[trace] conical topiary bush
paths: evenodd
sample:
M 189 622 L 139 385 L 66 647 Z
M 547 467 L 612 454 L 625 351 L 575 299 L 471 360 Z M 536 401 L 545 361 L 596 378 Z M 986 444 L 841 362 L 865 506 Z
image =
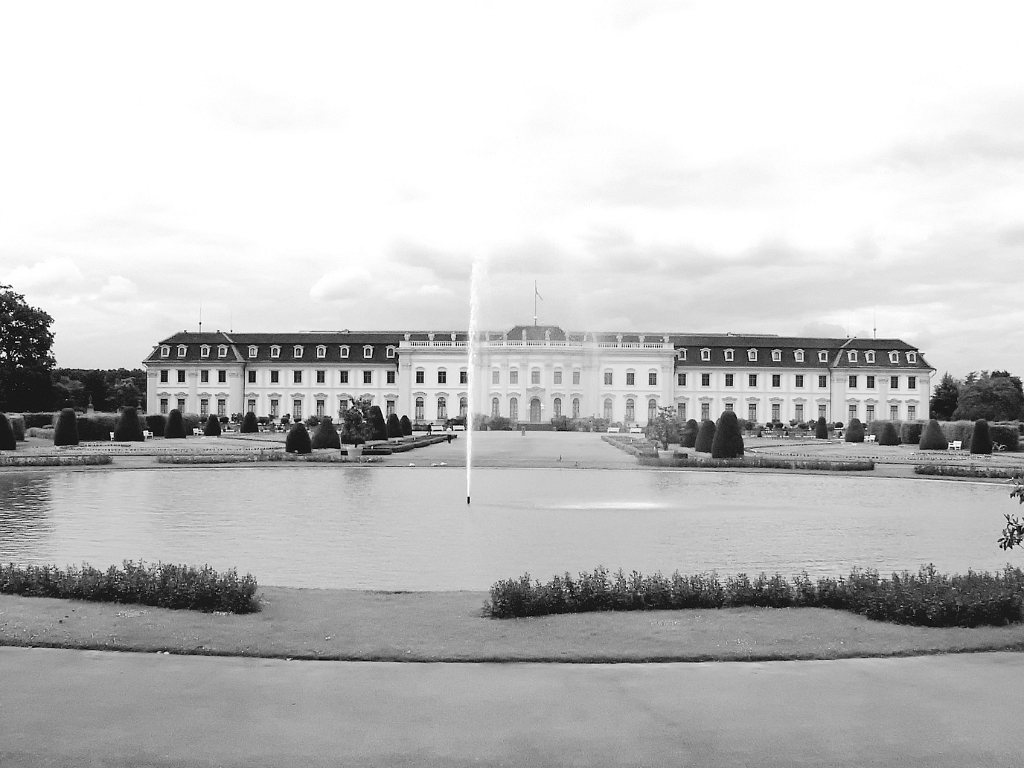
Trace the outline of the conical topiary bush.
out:
M 203 432 L 204 436 L 213 437 L 219 437 L 221 434 L 221 426 L 219 418 L 211 413 L 203 427 Z
M 988 422 L 984 419 L 980 419 L 975 422 L 970 444 L 970 454 L 988 455 L 992 453 L 992 441 Z
M 120 442 L 143 442 L 145 439 L 139 417 L 134 407 L 126 407 L 120 415 L 114 429 L 114 439 Z
M 410 419 L 405 415 L 403 415 L 400 420 L 401 427 L 403 436 L 412 436 L 412 424 Z
M 734 411 L 728 410 L 722 413 L 714 433 L 711 449 L 712 458 L 728 459 L 742 457 L 744 453 L 744 444 L 739 421 Z
M 330 417 L 324 416 L 314 432 L 311 439 L 311 447 L 314 449 L 341 449 L 340 437 L 336 427 Z
M 70 408 L 65 408 L 59 414 L 54 431 L 54 446 L 64 446 L 79 445 L 80 441 L 79 437 L 76 412 Z
M 855 418 L 850 421 L 845 434 L 845 441 L 851 443 L 863 443 L 865 438 L 865 427 L 859 419 Z
M 920 450 L 939 450 L 944 451 L 948 449 L 948 441 L 939 423 L 936 419 L 931 419 L 925 426 L 920 438 L 919 447 Z
M 254 412 L 250 411 L 244 414 L 241 424 L 240 431 L 242 433 L 258 433 L 259 427 L 257 418 Z
M 815 426 L 815 439 L 828 439 L 829 433 L 827 424 L 824 417 L 819 417 Z
M 310 437 L 305 425 L 301 422 L 297 422 L 291 427 L 286 438 L 285 449 L 287 453 L 306 454 L 310 454 L 312 449 Z
M 895 425 L 890 420 L 883 423 L 881 431 L 878 436 L 877 441 L 879 445 L 890 446 L 894 446 L 899 445 L 900 441 Z
M 392 413 L 387 420 L 387 435 L 388 439 L 397 438 L 402 438 L 402 430 L 400 421 L 397 414 Z
M 381 410 L 378 406 L 372 406 L 369 412 L 368 419 L 370 426 L 370 440 L 387 440 L 387 426 Z
M 695 419 L 691 419 L 686 422 L 681 431 L 680 436 L 680 446 L 686 448 L 694 448 L 699 430 L 699 426 Z
M 177 409 L 172 409 L 168 415 L 167 421 L 165 426 L 164 435 L 165 439 L 182 439 L 186 438 L 186 434 L 183 417 L 181 411 Z
M 16 450 L 16 439 L 10 422 L 6 414 L 0 413 L 0 450 L 7 450 L 12 451 Z
M 714 422 L 708 419 L 704 419 L 701 423 L 694 446 L 696 452 L 701 452 L 710 453 L 712 448 L 716 429 Z

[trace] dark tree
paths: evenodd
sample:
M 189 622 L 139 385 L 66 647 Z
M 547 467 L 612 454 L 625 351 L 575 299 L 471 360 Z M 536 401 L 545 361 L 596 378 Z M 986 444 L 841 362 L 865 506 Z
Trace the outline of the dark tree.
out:
M 828 427 L 824 417 L 819 417 L 815 426 L 815 439 L 828 439 L 829 433 Z
M 0 284 L 0 408 L 12 411 L 42 411 L 52 406 L 53 394 L 51 372 L 55 362 L 52 354 L 53 334 L 50 330 L 53 319 L 43 310 L 28 305 L 23 295 L 14 292 L 11 286 Z
M 974 420 L 983 419 L 993 421 L 1010 421 L 1020 419 L 1024 412 L 1024 395 L 1021 394 L 1020 383 L 1016 378 L 1004 375 L 990 375 L 982 371 L 982 376 L 967 386 L 961 394 L 956 408 L 952 415 L 953 420 Z
M 259 430 L 258 420 L 254 412 L 249 411 L 243 416 L 240 429 L 240 433 L 257 433 Z
M 186 438 L 186 434 L 182 412 L 178 409 L 172 409 L 168 415 L 167 421 L 164 432 L 165 439 L 182 439 Z
M 988 455 L 992 453 L 992 442 L 988 422 L 983 419 L 979 419 L 975 422 L 972 434 L 970 446 L 970 454 Z
M 219 419 L 215 414 L 210 414 L 204 426 L 203 431 L 204 436 L 220 437 L 221 433 L 221 424 Z
M 16 450 L 16 439 L 10 422 L 6 414 L 0 413 L 0 451 L 7 450 L 11 451 Z
M 938 421 L 933 418 L 928 421 L 920 437 L 919 446 L 919 450 L 940 450 L 944 451 L 948 449 L 948 441 Z
M 956 379 L 946 371 L 939 383 L 935 386 L 933 396 L 931 400 L 930 407 L 933 416 L 938 419 L 949 420 L 957 407 L 959 398 L 960 386 Z
M 340 437 L 331 417 L 325 416 L 320 418 L 320 422 L 312 436 L 311 445 L 313 449 L 340 449 L 341 445 L 340 441 Z
M 711 451 L 715 435 L 716 429 L 714 422 L 708 419 L 704 419 L 701 423 L 695 443 L 695 451 L 708 453 Z
M 744 453 L 744 445 L 741 428 L 737 417 L 734 411 L 728 410 L 722 413 L 715 431 L 711 449 L 712 458 L 728 459 L 742 457 Z
M 60 413 L 57 420 L 54 432 L 54 445 L 58 446 L 79 445 L 80 441 L 77 424 L 77 414 L 72 408 L 65 408 Z
M 401 438 L 403 434 L 401 424 L 398 416 L 394 412 L 388 417 L 387 424 L 387 436 L 389 439 L 394 438 Z
M 342 412 L 342 421 L 341 440 L 342 444 L 360 445 L 371 439 L 370 415 L 371 403 L 367 398 L 361 398 L 354 401 L 349 409 Z
M 882 423 L 882 428 L 877 440 L 879 445 L 892 446 L 899 445 L 900 441 L 895 425 L 890 421 L 886 421 Z
M 370 435 L 369 439 L 374 440 L 387 440 L 387 426 L 381 410 L 378 406 L 372 406 L 369 410 L 369 417 Z
M 696 441 L 699 430 L 699 426 L 695 419 L 690 419 L 685 423 L 680 432 L 680 443 L 681 447 L 694 448 Z
M 845 441 L 852 443 L 863 443 L 865 438 L 865 428 L 862 422 L 858 418 L 853 418 L 847 428 L 845 435 Z
M 310 437 L 305 425 L 301 421 L 295 423 L 291 428 L 286 438 L 285 449 L 287 453 L 306 454 L 310 454 L 312 449 Z
M 128 407 L 123 410 L 118 419 L 114 431 L 114 439 L 120 442 L 143 442 L 145 439 L 139 417 L 134 407 Z
M 412 436 L 412 425 L 411 421 L 407 416 L 403 415 L 400 420 L 400 423 L 403 436 Z

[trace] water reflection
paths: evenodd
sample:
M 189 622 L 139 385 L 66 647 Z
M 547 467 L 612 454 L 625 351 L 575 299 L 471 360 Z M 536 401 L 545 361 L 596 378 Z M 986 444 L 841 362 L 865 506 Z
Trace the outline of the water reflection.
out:
M 52 508 L 51 491 L 52 484 L 61 482 L 60 477 L 34 474 L 0 473 L 0 562 L 38 563 L 47 551 L 46 541 L 53 531 L 48 515 Z

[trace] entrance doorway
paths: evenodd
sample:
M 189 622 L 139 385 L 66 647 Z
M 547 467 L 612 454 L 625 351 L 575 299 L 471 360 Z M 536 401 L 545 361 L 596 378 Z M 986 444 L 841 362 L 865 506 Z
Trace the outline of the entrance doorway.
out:
M 541 404 L 539 398 L 533 398 L 530 403 L 530 423 L 539 423 L 541 420 Z

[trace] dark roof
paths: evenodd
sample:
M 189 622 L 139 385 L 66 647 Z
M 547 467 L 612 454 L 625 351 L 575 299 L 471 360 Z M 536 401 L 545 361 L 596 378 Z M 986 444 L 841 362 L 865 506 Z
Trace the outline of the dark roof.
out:
M 313 364 L 320 362 L 350 362 L 354 365 L 376 364 L 397 365 L 397 348 L 403 336 L 397 332 L 307 332 L 285 333 L 226 333 L 222 332 L 200 333 L 184 332 L 172 335 L 158 344 L 144 362 L 188 363 L 247 362 L 272 362 L 287 365 L 296 363 Z M 217 351 L 220 345 L 229 346 L 228 358 L 220 358 Z M 170 357 L 160 357 L 160 347 L 166 345 L 171 347 Z M 201 357 L 201 349 L 204 344 L 211 346 L 210 357 Z M 177 353 L 177 345 L 186 344 L 186 355 L 180 358 Z M 317 349 L 320 345 L 326 347 L 324 358 L 317 358 Z M 349 358 L 341 358 L 341 346 L 349 347 Z M 249 345 L 257 346 L 256 357 L 249 357 Z M 396 347 L 395 357 L 387 357 L 388 346 Z M 271 356 L 273 346 L 280 346 L 279 358 Z M 372 357 L 364 357 L 364 346 L 372 347 Z M 301 347 L 301 357 L 294 357 L 295 346 Z
M 676 362 L 679 367 L 719 366 L 771 368 L 795 367 L 816 368 L 829 367 L 877 369 L 881 367 L 931 369 L 919 351 L 913 364 L 907 361 L 906 353 L 918 351 L 914 347 L 898 339 L 850 339 L 799 337 L 672 335 L 671 338 L 677 350 L 686 350 L 686 359 Z M 866 363 L 863 353 L 872 349 L 876 354 L 874 363 Z M 849 349 L 858 351 L 857 362 L 850 362 L 846 353 Z M 795 350 L 804 350 L 804 359 L 802 363 L 795 360 Z M 747 354 L 751 348 L 757 351 L 757 361 L 750 361 Z M 890 362 L 889 351 L 899 352 L 897 364 Z M 710 350 L 710 360 L 702 360 L 699 353 L 704 349 Z M 734 350 L 734 360 L 726 361 L 725 354 L 727 349 Z M 780 361 L 772 361 L 773 349 L 782 352 Z M 818 361 L 821 351 L 827 352 L 827 362 Z

